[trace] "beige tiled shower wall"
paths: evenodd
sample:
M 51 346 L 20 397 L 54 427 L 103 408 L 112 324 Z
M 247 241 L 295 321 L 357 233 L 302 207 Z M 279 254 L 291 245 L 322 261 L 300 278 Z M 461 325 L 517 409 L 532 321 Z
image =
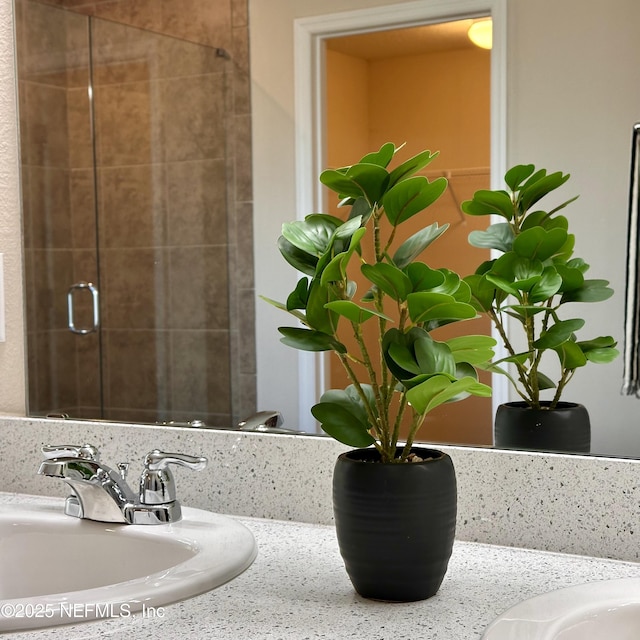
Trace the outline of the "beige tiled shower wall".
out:
M 85 139 L 80 129 L 72 133 L 76 140 L 75 151 L 71 151 L 69 111 L 74 109 L 75 86 L 84 84 L 85 102 L 88 77 L 88 54 L 86 29 L 82 29 L 83 18 L 62 12 L 40 11 L 29 3 L 16 2 L 18 48 L 27 55 L 18 56 L 25 255 L 29 368 L 29 403 L 37 409 L 78 412 L 80 402 L 98 403 L 99 397 L 89 398 L 89 375 L 80 375 L 76 353 L 78 342 L 67 329 L 66 289 L 76 278 L 75 270 L 86 254 L 95 254 L 95 229 L 92 225 L 93 174 L 91 170 L 91 148 L 90 129 L 85 128 Z M 83 363 L 96 354 L 96 336 L 88 336 L 82 345 L 85 355 Z M 82 188 L 89 196 L 89 202 L 79 203 Z M 96 273 L 86 268 L 88 280 L 95 280 Z M 78 385 L 79 378 L 87 382 L 82 391 Z M 72 55 L 69 47 L 74 47 L 76 53 Z M 94 370 L 99 363 L 94 358 Z
M 19 19 L 29 9 L 29 26 L 21 31 L 46 46 L 52 38 L 68 38 L 58 45 L 66 64 L 61 82 L 29 80 L 22 114 L 31 121 L 22 129 L 37 138 L 34 100 L 47 100 L 46 113 L 66 109 L 66 131 L 56 130 L 59 140 L 46 142 L 61 157 L 46 168 L 50 179 L 58 172 L 60 205 L 51 208 L 66 214 L 62 228 L 51 216 L 35 217 L 33 200 L 40 175 L 33 157 L 34 140 L 23 140 L 25 207 L 29 270 L 45 255 L 49 256 L 41 275 L 66 269 L 75 281 L 95 278 L 95 267 L 88 258 L 95 243 L 93 188 L 93 151 L 86 108 L 87 43 L 69 42 L 70 29 L 45 30 L 51 19 L 72 21 L 84 12 L 109 19 L 93 22 L 92 38 L 97 190 L 102 308 L 103 386 L 105 418 L 142 421 L 203 419 L 210 424 L 228 425 L 255 411 L 255 370 L 251 168 L 247 1 L 124 0 L 120 2 L 51 2 L 71 11 L 55 11 L 25 0 L 19 1 Z M 66 299 L 58 291 L 55 301 L 47 299 L 43 291 L 34 291 L 29 307 L 41 332 L 30 332 L 30 357 L 36 360 L 52 350 L 51 337 L 56 336 L 55 348 L 66 355 L 75 348 L 73 364 L 63 364 L 54 384 L 39 366 L 38 409 L 63 410 L 89 416 L 99 399 L 95 378 L 96 336 L 77 338 L 66 332 Z M 57 313 L 53 330 L 44 319 Z M 89 309 L 78 309 L 78 315 L 84 322 Z M 51 249 L 51 233 L 61 241 Z M 44 230 L 35 220 L 46 220 Z M 229 57 L 218 55 L 222 47 Z

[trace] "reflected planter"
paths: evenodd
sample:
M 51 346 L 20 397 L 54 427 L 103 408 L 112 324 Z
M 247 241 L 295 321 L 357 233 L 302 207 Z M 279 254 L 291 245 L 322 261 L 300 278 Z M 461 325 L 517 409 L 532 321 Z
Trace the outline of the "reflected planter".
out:
M 381 463 L 376 449 L 358 449 L 339 456 L 335 467 L 333 481 L 333 501 L 337 537 L 346 570 L 356 591 L 365 598 L 398 602 L 414 601 L 429 598 L 437 592 L 446 573 L 454 542 L 457 506 L 457 495 L 455 471 L 450 456 L 437 450 L 415 447 L 411 451 L 423 458 L 423 462 L 399 463 Z
M 589 453 L 591 446 L 591 433 L 589 416 L 585 406 L 576 403 L 560 402 L 553 410 L 545 409 L 532 409 L 524 402 L 510 402 L 499 406 L 496 413 L 494 429 L 494 443 L 496 448 L 530 450 L 566 453 Z M 548 406 L 550 402 L 542 402 L 542 406 Z

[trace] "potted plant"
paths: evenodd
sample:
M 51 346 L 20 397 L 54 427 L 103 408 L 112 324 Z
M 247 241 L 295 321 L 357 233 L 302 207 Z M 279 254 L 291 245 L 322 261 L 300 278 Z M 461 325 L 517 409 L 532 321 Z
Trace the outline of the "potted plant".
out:
M 343 365 L 351 384 L 345 389 L 326 391 L 311 411 L 327 434 L 356 449 L 338 457 L 334 474 L 334 511 L 340 548 L 351 580 L 361 596 L 385 600 L 406 601 L 423 599 L 435 594 L 446 572 L 455 533 L 456 505 L 455 473 L 450 457 L 442 452 L 414 446 L 414 440 L 427 414 L 437 406 L 471 395 L 490 396 L 490 387 L 478 381 L 474 365 L 491 359 L 495 342 L 490 336 L 465 336 L 438 341 L 437 330 L 444 325 L 476 317 L 469 287 L 457 274 L 444 268 L 434 269 L 416 258 L 447 229 L 434 221 L 406 239 L 398 240 L 401 224 L 425 211 L 448 187 L 444 177 L 431 181 L 415 174 L 429 164 L 437 154 L 425 150 L 390 170 L 397 148 L 389 142 L 350 166 L 321 173 L 320 182 L 338 195 L 346 214 L 343 218 L 317 213 L 284 225 L 277 245 L 286 261 L 303 275 L 284 304 L 264 299 L 296 317 L 299 326 L 279 328 L 284 343 L 300 350 L 333 352 Z M 363 325 L 374 323 L 376 340 L 373 345 L 364 338 Z M 357 294 L 353 271 L 361 273 L 368 289 Z M 399 442 L 403 418 L 409 424 L 405 444 Z
M 473 292 L 472 303 L 479 312 L 487 314 L 504 343 L 508 356 L 488 368 L 506 375 L 522 400 L 501 405 L 496 414 L 494 437 L 498 447 L 586 452 L 590 451 L 590 425 L 588 413 L 584 406 L 561 400 L 563 392 L 577 370 L 591 363 L 608 363 L 617 356 L 616 342 L 610 335 L 582 340 L 576 335 L 586 322 L 576 315 L 576 304 L 604 301 L 614 293 L 606 280 L 585 278 L 589 265 L 573 255 L 575 239 L 569 231 L 568 219 L 559 213 L 577 198 L 572 198 L 547 211 L 540 209 L 539 201 L 566 183 L 570 176 L 559 172 L 550 173 L 530 164 L 514 166 L 505 175 L 506 190 L 481 190 L 475 193 L 473 199 L 462 203 L 462 211 L 473 216 L 497 215 L 503 220 L 489 226 L 486 231 L 472 231 L 469 236 L 470 245 L 496 250 L 501 255 L 481 264 L 474 274 L 464 279 Z M 542 367 L 555 367 L 555 375 L 542 373 Z M 545 390 L 554 390 L 549 399 L 542 399 Z

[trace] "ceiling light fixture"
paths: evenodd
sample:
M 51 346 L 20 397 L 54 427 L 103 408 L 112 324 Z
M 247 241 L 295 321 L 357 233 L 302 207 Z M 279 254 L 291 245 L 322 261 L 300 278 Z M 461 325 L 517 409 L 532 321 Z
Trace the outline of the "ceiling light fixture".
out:
M 481 48 L 486 49 L 492 49 L 492 22 L 491 18 L 483 18 L 485 19 L 474 20 L 468 30 L 468 36 L 472 43 Z

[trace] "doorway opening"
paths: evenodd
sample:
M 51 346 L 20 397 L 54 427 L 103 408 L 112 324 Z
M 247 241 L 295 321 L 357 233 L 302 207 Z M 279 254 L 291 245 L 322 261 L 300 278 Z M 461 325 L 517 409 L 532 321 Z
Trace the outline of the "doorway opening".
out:
M 477 190 L 490 188 L 491 174 L 491 51 L 472 44 L 467 35 L 472 18 L 411 27 L 325 38 L 323 124 L 324 159 L 328 167 L 347 166 L 387 142 L 406 146 L 398 152 L 398 161 L 405 160 L 425 149 L 441 153 L 424 172 L 427 178 L 446 177 L 450 186 L 440 199 L 415 221 L 415 228 L 405 230 L 406 237 L 434 221 L 450 224 L 447 232 L 419 258 L 435 268 L 448 267 L 463 276 L 473 273 L 477 264 L 490 258 L 489 251 L 472 248 L 467 241 L 469 231 L 486 227 L 486 220 L 464 216 L 459 205 Z M 440 407 L 427 417 L 423 434 L 433 441 L 490 445 L 492 441 L 492 409 L 491 398 L 474 398 Z M 440 329 L 437 338 L 443 339 L 464 333 L 491 334 L 490 322 L 484 317 Z M 331 353 L 324 364 L 326 388 L 344 388 L 349 382 L 337 358 Z M 336 200 L 326 204 L 330 211 L 340 216 Z M 482 374 L 483 382 L 490 383 L 490 375 Z M 366 282 L 361 282 L 358 290 L 366 290 Z M 376 341 L 373 332 L 367 339 Z

